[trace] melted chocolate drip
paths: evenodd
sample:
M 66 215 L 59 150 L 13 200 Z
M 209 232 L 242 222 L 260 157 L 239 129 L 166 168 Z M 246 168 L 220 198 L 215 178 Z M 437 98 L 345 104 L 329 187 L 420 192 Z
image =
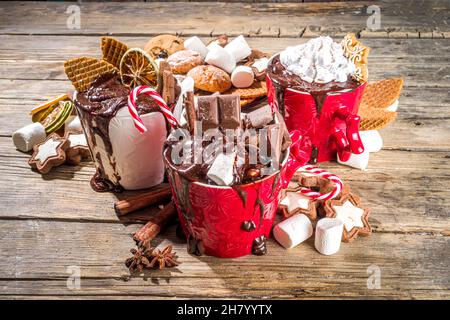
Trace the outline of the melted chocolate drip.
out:
M 245 231 L 250 232 L 256 229 L 256 225 L 253 220 L 252 222 L 251 220 L 249 221 L 244 221 L 241 225 L 241 229 Z
M 93 145 L 89 145 L 93 158 L 95 158 L 98 169 L 91 181 L 91 185 L 94 190 L 98 192 L 112 191 L 116 192 L 124 190 L 120 184 L 121 177 L 116 172 L 116 165 L 113 155 L 113 150 L 109 135 L 109 122 L 117 113 L 122 107 L 126 107 L 130 88 L 122 85 L 117 74 L 113 73 L 106 73 L 96 79 L 88 90 L 78 93 L 74 102 L 76 107 L 77 112 L 83 125 L 83 128 L 88 139 Z M 117 182 L 112 182 L 106 177 L 103 163 L 99 153 L 94 153 L 93 148 L 97 147 L 96 137 L 100 137 L 102 141 L 107 154 L 109 163 L 114 171 L 113 176 Z M 161 112 L 155 101 L 146 95 L 140 95 L 136 103 L 138 114 L 142 115 L 151 112 Z
M 281 64 L 279 54 L 272 59 L 272 60 L 267 69 L 268 74 L 273 84 L 276 88 L 276 96 L 279 106 L 280 112 L 283 116 L 285 115 L 284 100 L 284 92 L 287 87 L 302 92 L 306 92 L 311 94 L 315 101 L 316 106 L 317 116 L 320 116 L 324 102 L 328 94 L 344 90 L 351 90 L 356 89 L 360 84 L 350 76 L 348 76 L 347 81 L 339 82 L 334 81 L 326 83 L 310 83 L 301 79 L 298 75 L 291 73 Z
M 243 190 L 242 189 L 240 185 L 234 185 L 233 188 L 236 192 L 240 198 L 243 204 L 244 209 L 246 207 L 247 197 L 247 192 Z
M 266 242 L 267 240 L 265 236 L 266 235 L 261 235 L 261 236 L 254 239 L 252 247 L 252 253 L 255 255 L 265 255 L 267 252 Z
M 202 241 L 194 238 L 195 237 L 190 236 L 188 240 L 188 246 L 187 244 L 188 253 L 193 254 L 199 256 L 204 255 L 205 251 L 204 246 Z

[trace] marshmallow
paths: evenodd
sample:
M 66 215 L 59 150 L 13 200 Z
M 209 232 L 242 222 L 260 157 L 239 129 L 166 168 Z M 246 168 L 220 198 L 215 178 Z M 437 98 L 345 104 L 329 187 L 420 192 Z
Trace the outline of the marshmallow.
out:
M 377 152 L 381 150 L 383 145 L 383 141 L 381 136 L 377 130 L 368 130 L 366 131 L 360 131 L 359 134 L 365 149 L 369 152 Z
M 394 103 L 387 108 L 386 109 L 387 111 L 396 112 L 398 108 L 399 103 L 398 98 Z
M 364 170 L 367 168 L 369 160 L 369 152 L 366 148 L 363 153 L 359 154 L 354 154 L 352 153 L 350 157 L 347 161 L 341 161 L 338 154 L 337 159 L 338 163 L 352 167 L 362 170 Z
M 236 66 L 236 61 L 234 57 L 227 51 L 219 45 L 216 44 L 208 46 L 209 50 L 208 54 L 206 55 L 205 62 L 220 68 L 229 73 L 233 73 L 232 72 Z
M 13 142 L 17 149 L 24 152 L 30 151 L 34 145 L 40 143 L 46 139 L 46 132 L 44 127 L 40 122 L 35 122 L 15 131 L 12 136 Z
M 317 222 L 315 233 L 315 249 L 322 254 L 327 255 L 331 255 L 339 251 L 343 232 L 343 228 L 344 224 L 341 220 L 334 218 L 323 218 Z
M 273 232 L 275 238 L 283 247 L 287 248 L 291 248 L 296 246 L 307 239 L 312 236 L 313 232 L 313 228 L 310 219 L 306 215 L 302 214 L 295 214 L 295 215 L 279 223 L 274 227 Z
M 79 117 L 77 116 L 70 116 L 68 120 L 65 123 L 65 132 L 82 132 L 82 128 Z
M 253 62 L 252 67 L 256 68 L 258 72 L 262 72 L 267 69 L 268 64 L 269 60 L 269 59 L 264 57 L 264 58 L 257 59 Z
M 233 173 L 233 169 L 236 156 L 236 152 L 231 153 L 227 154 L 220 153 L 214 160 L 207 174 L 207 177 L 217 184 L 220 185 L 232 185 L 234 178 Z
M 245 39 L 242 35 L 240 35 L 227 44 L 224 49 L 228 52 L 234 57 L 237 62 L 242 60 L 248 57 L 252 52 L 252 51 Z
M 231 75 L 231 81 L 233 85 L 237 88 L 246 88 L 252 85 L 254 80 L 254 75 L 253 71 L 250 67 L 246 66 L 237 66 L 233 71 Z
M 205 58 L 208 52 L 208 50 L 207 48 L 201 40 L 201 39 L 196 36 L 194 36 L 189 38 L 184 41 L 184 47 L 189 50 L 192 50 L 197 52 L 201 55 L 203 59 Z

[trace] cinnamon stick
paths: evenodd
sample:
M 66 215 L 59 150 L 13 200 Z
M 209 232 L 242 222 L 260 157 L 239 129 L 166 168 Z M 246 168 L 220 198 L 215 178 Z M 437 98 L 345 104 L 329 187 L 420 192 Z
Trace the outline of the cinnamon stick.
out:
M 168 185 L 160 188 L 150 191 L 140 195 L 117 201 L 114 205 L 114 208 L 118 216 L 122 216 L 142 208 L 153 205 L 158 205 L 168 201 L 172 196 L 170 187 Z
M 169 106 L 175 103 L 175 81 L 176 81 L 171 71 L 166 69 L 163 73 L 163 84 L 162 97 L 166 102 Z
M 139 230 L 133 235 L 133 238 L 137 243 L 142 242 L 146 242 L 151 240 L 157 236 L 160 232 L 171 220 L 175 218 L 176 214 L 176 209 L 174 203 L 170 202 L 162 209 L 148 222 Z

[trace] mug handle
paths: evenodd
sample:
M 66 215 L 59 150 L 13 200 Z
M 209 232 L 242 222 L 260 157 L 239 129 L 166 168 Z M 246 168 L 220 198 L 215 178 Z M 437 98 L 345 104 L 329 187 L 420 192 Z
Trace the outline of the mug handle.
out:
M 290 134 L 290 137 L 292 141 L 290 148 L 290 152 L 289 157 L 281 173 L 281 187 L 286 188 L 297 170 L 301 167 L 305 165 L 309 160 L 312 152 L 312 146 L 310 140 L 306 138 L 297 130 L 293 130 Z

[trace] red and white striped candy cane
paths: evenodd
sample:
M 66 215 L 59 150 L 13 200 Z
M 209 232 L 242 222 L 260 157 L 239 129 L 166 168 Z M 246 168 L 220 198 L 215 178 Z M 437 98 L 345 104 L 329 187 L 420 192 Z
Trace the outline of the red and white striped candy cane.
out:
M 146 132 L 147 130 L 143 123 L 142 119 L 140 117 L 137 112 L 136 106 L 136 102 L 137 98 L 140 94 L 146 94 L 153 98 L 160 108 L 160 109 L 172 127 L 179 125 L 177 121 L 173 115 L 170 109 L 166 103 L 158 93 L 157 91 L 145 85 L 140 86 L 136 87 L 130 92 L 128 99 L 128 109 L 133 119 L 136 128 L 142 133 Z
M 297 172 L 302 172 L 311 173 L 318 176 L 328 179 L 335 183 L 335 188 L 331 192 L 323 194 L 319 192 L 316 192 L 307 188 L 303 188 L 299 190 L 303 195 L 316 200 L 327 200 L 332 199 L 339 195 L 343 187 L 343 183 L 341 179 L 335 175 L 322 169 L 316 167 L 311 165 L 306 165 L 297 170 Z

